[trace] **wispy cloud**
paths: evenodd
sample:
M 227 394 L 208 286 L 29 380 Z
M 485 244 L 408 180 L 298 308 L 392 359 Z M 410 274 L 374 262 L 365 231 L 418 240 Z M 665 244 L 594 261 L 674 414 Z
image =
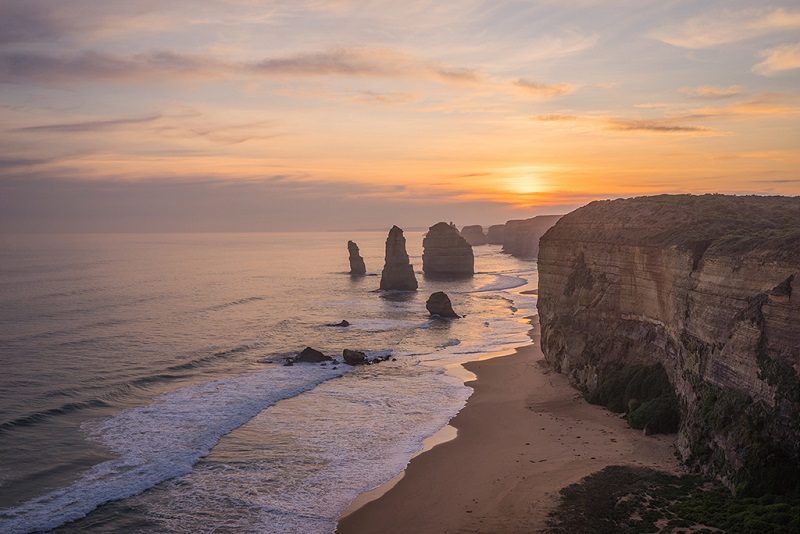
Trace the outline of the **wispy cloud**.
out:
M 159 119 L 162 115 L 151 115 L 143 117 L 125 118 L 76 122 L 68 123 L 48 124 L 18 128 L 9 131 L 14 132 L 41 133 L 43 132 L 58 133 L 79 133 L 108 131 L 130 126 L 151 123 Z
M 693 49 L 700 49 L 743 40 L 756 36 L 781 31 L 800 29 L 800 9 L 795 11 L 775 8 L 769 10 L 761 8 L 738 11 L 716 11 L 692 18 L 680 24 L 664 27 L 650 33 L 650 37 L 678 47 Z
M 157 137 L 171 139 L 202 138 L 214 143 L 223 144 L 238 144 L 257 139 L 266 139 L 278 135 L 274 130 L 274 123 L 265 120 L 244 122 L 223 121 L 207 117 L 201 113 L 190 109 L 184 109 L 167 113 L 158 113 L 136 117 L 122 117 L 110 119 L 99 119 L 36 125 L 6 130 L 11 134 L 45 135 L 50 134 L 85 134 L 89 135 L 118 133 L 125 135 L 135 132 L 142 134 L 146 133 Z
M 520 88 L 528 94 L 544 98 L 550 98 L 564 95 L 574 93 L 577 88 L 575 85 L 565 83 L 551 84 L 544 83 L 522 78 L 513 81 L 515 86 Z
M 710 132 L 711 130 L 705 127 L 684 125 L 667 120 L 650 120 L 628 119 L 610 119 L 608 122 L 608 129 L 620 131 L 632 131 L 662 133 L 685 133 Z
M 682 124 L 676 119 L 667 118 L 651 119 L 637 119 L 613 117 L 585 117 L 569 115 L 551 114 L 549 115 L 540 115 L 533 117 L 533 120 L 541 122 L 568 122 L 593 124 L 607 130 L 627 132 L 646 132 L 662 134 L 681 133 L 708 133 L 714 131 L 707 127 Z
M 789 44 L 761 52 L 759 56 L 765 58 L 762 62 L 756 65 L 752 70 L 756 73 L 767 76 L 773 75 L 780 72 L 788 70 L 800 69 L 800 43 Z
M 224 76 L 293 78 L 334 76 L 396 78 L 426 78 L 448 83 L 475 83 L 481 80 L 481 74 L 472 69 L 452 66 L 436 61 L 417 58 L 399 50 L 386 47 L 363 46 L 359 47 L 335 47 L 319 51 L 294 53 L 278 57 L 270 57 L 251 62 L 240 62 L 205 56 L 167 51 L 152 51 L 129 56 L 117 56 L 91 51 L 84 51 L 74 55 L 59 55 L 34 52 L 8 52 L 0 55 L 0 82 L 17 83 L 28 81 L 73 83 L 92 81 L 151 82 L 155 79 L 167 81 L 200 78 L 216 78 Z
M 736 85 L 725 87 L 710 85 L 705 85 L 700 87 L 690 88 L 685 88 L 681 89 L 681 92 L 690 96 L 706 99 L 725 99 L 735 97 L 741 95 L 743 91 L 741 86 Z

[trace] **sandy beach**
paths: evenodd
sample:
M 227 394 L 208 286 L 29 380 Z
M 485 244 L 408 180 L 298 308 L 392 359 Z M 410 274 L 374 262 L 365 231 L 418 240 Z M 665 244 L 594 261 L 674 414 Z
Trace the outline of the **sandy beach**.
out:
M 680 466 L 672 451 L 673 436 L 648 436 L 627 426 L 626 422 L 603 408 L 586 403 L 565 377 L 549 370 L 539 346 L 538 322 L 534 317 L 531 332 L 532 344 L 518 349 L 511 355 L 469 363 L 464 366 L 478 377 L 468 384 L 475 389 L 466 406 L 450 423 L 458 432 L 457 437 L 417 456 L 410 462 L 402 478 L 383 495 L 346 515 L 339 522 L 337 534 L 380 533 L 509 533 L 536 532 L 543 528 L 549 511 L 555 503 L 560 489 L 608 465 L 629 465 L 653 467 L 672 472 L 680 472 Z

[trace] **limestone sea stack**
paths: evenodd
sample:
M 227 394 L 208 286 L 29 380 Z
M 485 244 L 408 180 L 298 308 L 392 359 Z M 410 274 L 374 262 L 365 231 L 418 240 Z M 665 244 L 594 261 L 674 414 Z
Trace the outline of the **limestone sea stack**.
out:
M 469 226 L 464 226 L 461 230 L 460 235 L 472 246 L 479 246 L 487 244 L 487 238 L 481 225 L 471 225 Z
M 800 230 L 800 197 L 662 195 L 591 203 L 563 217 L 542 238 L 538 257 L 541 346 L 548 362 L 580 389 L 593 392 L 610 374 L 639 366 L 661 366 L 677 396 L 680 415 L 677 452 L 688 465 L 717 476 L 737 492 L 781 492 L 793 487 L 800 472 Z
M 494 245 L 501 245 L 504 243 L 505 225 L 503 224 L 499 224 L 490 226 L 487 231 L 487 243 Z
M 410 263 L 406 248 L 406 241 L 404 237 L 402 229 L 394 225 L 389 232 L 386 242 L 385 263 L 382 273 L 380 284 L 380 290 L 416 291 L 418 284 L 414 272 L 413 267 Z
M 363 259 L 360 255 L 359 248 L 356 243 L 349 240 L 347 244 L 349 253 L 350 273 L 352 275 L 364 275 L 366 271 L 365 263 Z
M 455 278 L 470 277 L 474 275 L 474 258 L 472 248 L 468 242 L 461 236 L 455 226 L 444 222 L 440 222 L 431 227 L 423 241 L 423 270 L 426 276 L 444 278 Z

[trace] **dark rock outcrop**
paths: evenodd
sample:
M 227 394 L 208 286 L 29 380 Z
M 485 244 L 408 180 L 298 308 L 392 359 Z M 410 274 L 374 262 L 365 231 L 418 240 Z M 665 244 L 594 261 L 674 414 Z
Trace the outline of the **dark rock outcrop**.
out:
M 452 224 L 441 222 L 431 227 L 423 241 L 423 270 L 426 276 L 447 278 L 456 277 L 471 277 L 474 273 L 474 258 L 472 248 Z
M 740 491 L 777 491 L 791 484 L 800 467 L 800 233 L 800 197 L 665 196 L 594 202 L 565 216 L 542 237 L 538 259 L 539 277 L 539 309 L 542 348 L 549 363 L 580 389 L 591 392 L 611 372 L 627 366 L 661 364 L 679 398 L 681 417 L 676 449 L 686 463 L 717 476 Z
M 347 244 L 349 253 L 350 273 L 352 275 L 364 275 L 366 271 L 365 263 L 363 259 L 360 255 L 359 249 L 356 243 L 349 240 Z
M 502 245 L 504 242 L 505 228 L 504 224 L 490 226 L 487 231 L 487 243 L 495 245 Z
M 380 284 L 380 290 L 387 290 L 413 291 L 417 289 L 418 285 L 414 272 L 413 267 L 410 263 L 406 248 L 406 241 L 403 235 L 403 230 L 394 225 L 389 232 L 386 242 L 385 263 L 382 273 Z
M 307 347 L 294 358 L 294 362 L 303 363 L 317 363 L 333 361 L 333 358 L 324 354 L 321 352 L 310 347 Z
M 454 312 L 450 299 L 445 293 L 440 291 L 432 294 L 430 296 L 426 303 L 426 307 L 430 314 L 448 318 L 459 318 L 460 316 Z
M 350 325 L 350 323 L 346 320 L 342 320 L 342 321 L 338 323 L 334 323 L 328 324 L 328 326 L 333 327 L 349 327 Z
M 506 222 L 504 227 L 503 252 L 522 258 L 534 258 L 538 256 L 539 250 L 539 241 L 542 236 L 550 228 L 563 216 L 559 215 L 549 215 L 547 216 L 537 216 L 529 219 L 521 220 L 511 220 Z
M 472 225 L 468 226 L 464 226 L 461 230 L 460 233 L 470 246 L 479 246 L 487 244 L 487 238 L 481 225 Z
M 360 351 L 356 351 L 347 349 L 344 349 L 342 354 L 344 362 L 349 365 L 364 365 L 369 363 L 367 359 L 366 354 Z

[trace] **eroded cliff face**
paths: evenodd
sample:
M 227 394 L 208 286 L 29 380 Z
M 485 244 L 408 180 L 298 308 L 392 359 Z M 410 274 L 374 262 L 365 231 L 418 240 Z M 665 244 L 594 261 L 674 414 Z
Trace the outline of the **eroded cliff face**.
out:
M 800 222 L 800 197 L 728 197 L 719 195 L 693 196 L 646 197 L 593 203 L 567 215 L 542 237 L 539 252 L 539 311 L 542 328 L 542 348 L 549 363 L 581 390 L 590 391 L 609 373 L 625 365 L 661 363 L 681 400 L 682 421 L 677 443 L 678 453 L 688 464 L 718 476 L 733 486 L 762 470 L 796 469 L 800 463 Z
M 537 257 L 539 250 L 539 242 L 542 235 L 558 221 L 561 215 L 545 215 L 523 220 L 510 220 L 505 223 L 503 234 L 503 252 L 522 258 L 533 258 Z

